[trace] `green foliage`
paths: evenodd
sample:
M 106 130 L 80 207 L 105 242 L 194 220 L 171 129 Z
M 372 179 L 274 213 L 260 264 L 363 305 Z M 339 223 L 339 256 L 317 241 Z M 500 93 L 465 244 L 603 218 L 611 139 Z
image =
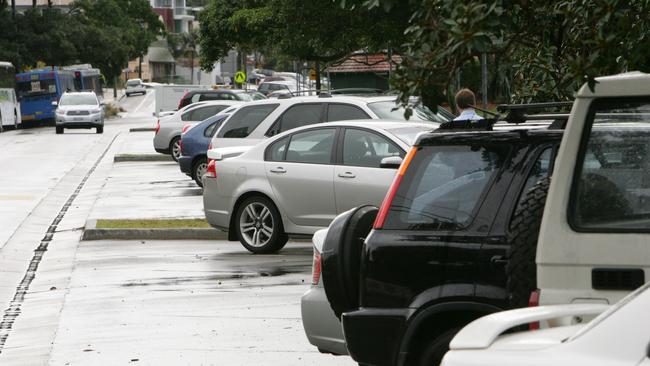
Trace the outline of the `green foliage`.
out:
M 489 53 L 491 62 L 501 66 L 496 73 L 504 81 L 494 81 L 495 85 L 507 85 L 513 92 L 512 101 L 568 100 L 585 80 L 593 87 L 596 76 L 632 70 L 648 71 L 650 64 L 650 50 L 647 46 L 650 35 L 650 24 L 646 19 L 650 11 L 650 0 L 585 0 L 536 2 L 523 0 L 460 1 L 452 0 L 409 0 L 408 4 L 415 7 L 406 32 L 405 60 L 396 73 L 393 84 L 400 92 L 401 103 L 408 104 L 408 97 L 432 88 L 440 98 L 446 92 L 448 98 L 458 70 L 468 64 L 476 63 L 482 52 Z M 390 10 L 404 5 L 402 0 L 358 0 L 356 5 Z M 351 0 L 339 0 L 340 5 L 349 6 Z
M 407 7 L 389 14 L 380 9 L 370 9 L 360 6 L 337 6 L 336 2 L 319 0 L 250 0 L 246 1 L 212 0 L 200 16 L 201 32 L 199 40 L 201 47 L 201 64 L 203 68 L 210 69 L 213 63 L 226 55 L 231 49 L 252 50 L 260 50 L 290 59 L 304 61 L 314 61 L 325 63 L 337 60 L 359 49 L 378 50 L 400 46 L 404 40 L 403 32 L 410 14 Z
M 57 9 L 45 8 L 30 9 L 22 13 L 17 13 L 14 20 L 8 8 L 0 8 L 0 59 L 10 61 L 20 69 L 35 66 L 39 61 L 49 65 L 65 65 L 73 63 L 90 63 L 101 69 L 106 77 L 111 78 L 119 74 L 128 61 L 146 52 L 149 45 L 164 28 L 147 0 L 78 0 L 71 4 L 69 12 L 63 12 Z

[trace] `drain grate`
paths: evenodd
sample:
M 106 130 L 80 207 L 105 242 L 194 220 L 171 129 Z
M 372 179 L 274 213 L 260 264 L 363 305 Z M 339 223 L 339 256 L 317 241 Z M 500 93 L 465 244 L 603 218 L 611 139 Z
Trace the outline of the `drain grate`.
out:
M 52 240 L 58 225 L 65 215 L 93 172 L 108 152 L 119 134 L 118 132 L 113 138 L 106 148 L 87 173 L 63 206 L 56 217 L 46 231 L 45 235 L 36 249 L 23 278 L 17 288 L 13 298 L 9 306 L 5 311 L 0 322 L 0 353 L 2 353 L 4 346 L 16 319 L 20 315 L 23 302 L 31 284 L 36 275 L 36 272 L 45 252 L 46 252 L 49 244 Z

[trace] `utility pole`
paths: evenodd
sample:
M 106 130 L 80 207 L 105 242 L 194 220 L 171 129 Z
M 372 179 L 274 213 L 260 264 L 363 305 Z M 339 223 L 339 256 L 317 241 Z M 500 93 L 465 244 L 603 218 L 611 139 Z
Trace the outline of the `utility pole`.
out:
M 142 67 L 143 57 L 141 54 L 139 58 L 138 75 L 139 79 L 143 80 L 142 79 Z

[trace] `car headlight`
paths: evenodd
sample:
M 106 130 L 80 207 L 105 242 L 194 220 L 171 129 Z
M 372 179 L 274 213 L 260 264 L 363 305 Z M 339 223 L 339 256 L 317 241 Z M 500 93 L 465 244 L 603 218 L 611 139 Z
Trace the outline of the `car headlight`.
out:
M 95 114 L 103 112 L 102 111 L 102 109 L 100 108 L 96 109 L 94 109 L 90 111 L 91 114 Z
M 66 114 L 65 110 L 63 110 L 57 109 L 55 113 L 58 115 L 64 115 Z

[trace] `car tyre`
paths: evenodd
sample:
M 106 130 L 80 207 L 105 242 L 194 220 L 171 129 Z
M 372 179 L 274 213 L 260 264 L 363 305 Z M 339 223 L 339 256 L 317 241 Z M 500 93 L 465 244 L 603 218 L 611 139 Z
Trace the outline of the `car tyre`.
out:
M 56 134 L 63 134 L 64 130 L 64 128 L 62 127 L 56 126 L 55 128 Z
M 266 254 L 275 253 L 284 247 L 289 237 L 284 232 L 280 214 L 275 206 L 269 199 L 259 196 L 254 196 L 246 199 L 238 206 L 234 220 L 234 227 L 237 237 L 241 243 L 246 249 L 255 254 Z
M 176 137 L 171 140 L 170 145 L 171 157 L 172 157 L 174 161 L 178 161 L 179 158 L 181 154 L 180 139 L 180 137 Z
M 98 134 L 102 134 L 103 132 L 103 126 L 99 126 L 97 127 L 96 128 L 96 133 Z
M 207 170 L 207 166 L 208 162 L 206 157 L 201 157 L 194 162 L 192 169 L 192 177 L 196 183 L 199 187 L 203 187 L 202 178 L 204 174 L 205 174 Z
M 524 194 L 515 210 L 510 227 L 510 247 L 508 251 L 506 268 L 507 280 L 506 288 L 508 292 L 509 303 L 512 308 L 527 307 L 531 292 L 536 289 L 536 264 L 535 260 L 537 244 L 544 208 L 550 182 L 550 178 L 544 178 L 538 182 Z
M 444 356 L 449 349 L 449 345 L 454 336 L 462 329 L 459 327 L 450 329 L 436 336 L 433 340 L 422 347 L 419 352 L 419 357 L 416 366 L 436 366 L 440 364 Z

